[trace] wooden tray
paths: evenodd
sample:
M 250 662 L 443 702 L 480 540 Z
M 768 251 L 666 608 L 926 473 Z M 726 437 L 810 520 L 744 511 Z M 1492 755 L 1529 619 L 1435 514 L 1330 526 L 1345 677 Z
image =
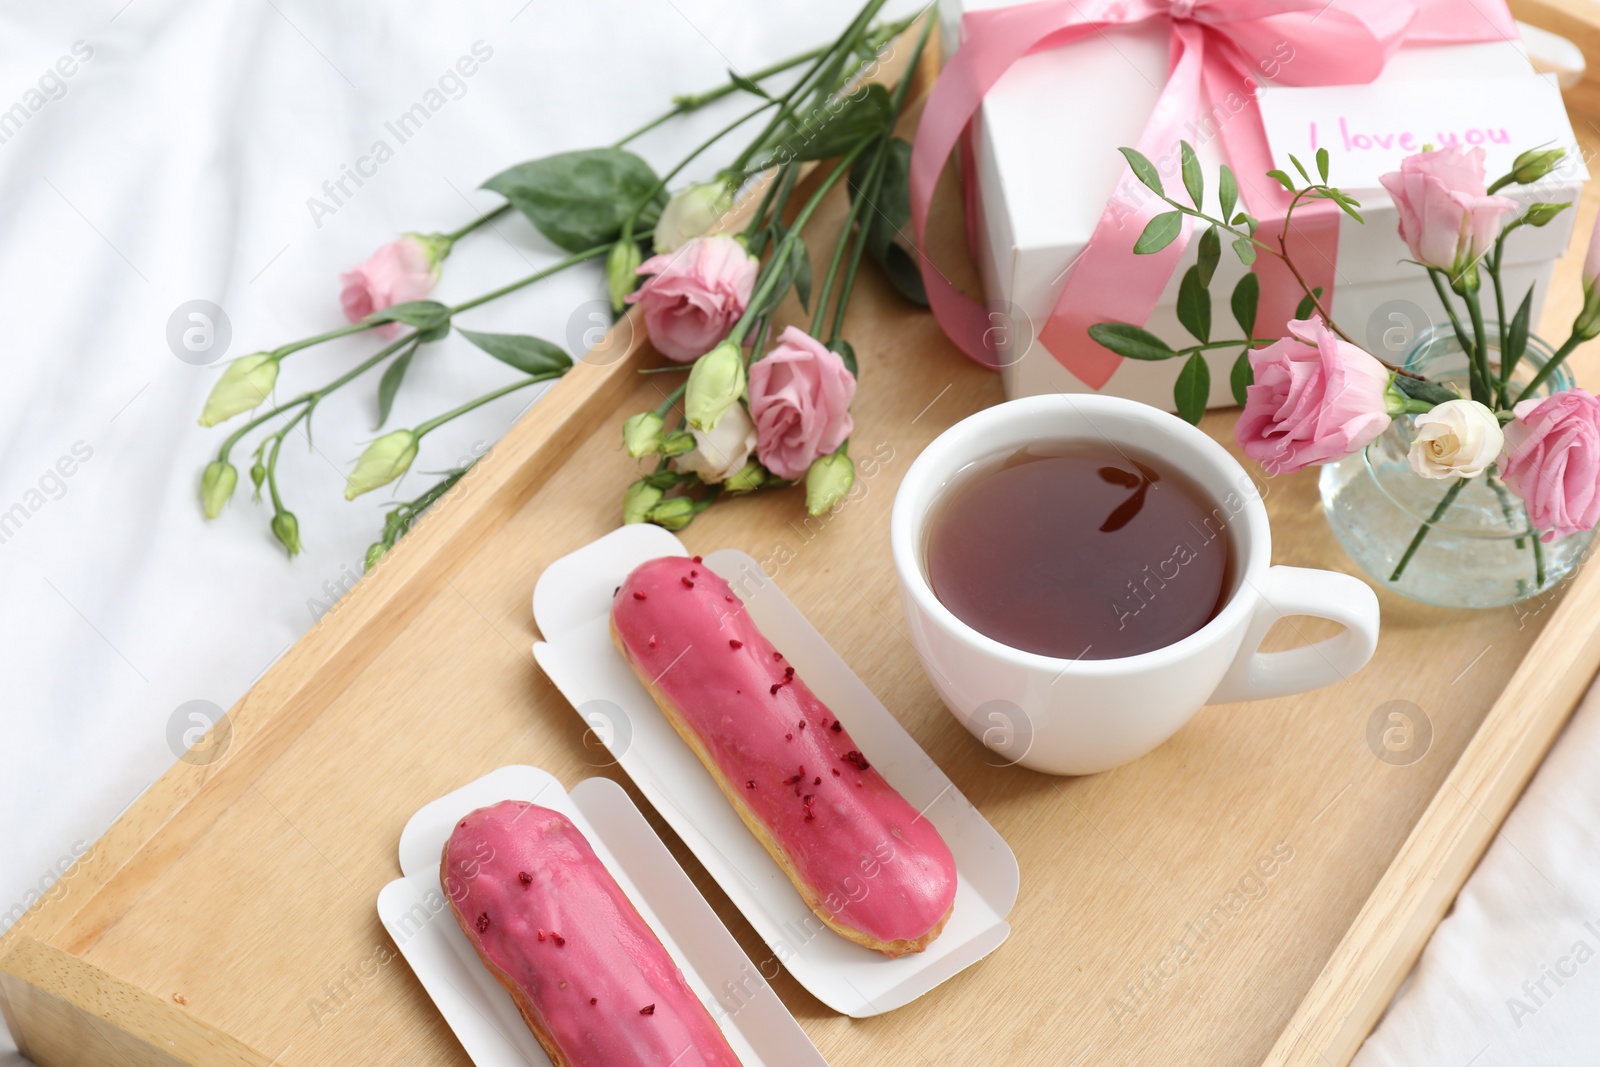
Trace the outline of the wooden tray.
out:
M 1108 774 L 1068 780 L 995 765 L 937 701 L 903 632 L 886 535 L 890 502 L 909 461 L 944 427 L 1001 397 L 998 379 L 959 357 L 925 313 L 908 308 L 867 271 L 849 325 L 862 364 L 853 455 L 878 459 L 861 498 L 827 519 L 806 519 L 796 490 L 718 505 L 682 535 L 695 551 L 736 545 L 771 566 L 793 599 L 1016 850 L 1024 878 L 1011 939 L 992 956 L 914 1003 L 876 1019 L 852 1020 L 827 1011 L 780 971 L 752 930 L 658 819 L 655 826 L 825 1055 L 836 1065 L 967 1063 L 1344 1064 L 1352 1055 L 1499 825 L 1600 662 L 1600 571 L 1588 570 L 1550 603 L 1486 612 L 1446 612 L 1383 595 L 1383 638 L 1373 664 L 1348 682 L 1304 697 L 1207 709 L 1156 753 Z M 396 872 L 396 837 L 417 806 L 507 762 L 538 764 L 572 785 L 606 760 L 572 710 L 532 663 L 529 595 L 543 565 L 615 526 L 620 493 L 636 467 L 619 448 L 621 417 L 656 403 L 658 379 L 633 373 L 650 356 L 625 319 L 616 338 L 627 358 L 581 364 L 384 560 L 230 710 L 231 747 L 207 767 L 181 761 L 147 791 L 0 944 L 0 1001 L 24 1051 L 43 1067 L 71 1065 L 466 1064 L 465 1056 L 382 930 L 372 901 Z M 1319 512 L 1314 471 L 1269 482 L 1278 563 L 1351 570 Z M 1390 700 L 1413 701 L 1432 723 L 1432 747 L 1410 766 L 1381 762 L 1365 741 L 1369 717 Z M 1575 310 L 1580 241 L 1561 266 L 1546 320 L 1555 334 Z M 953 189 L 946 184 L 937 262 L 962 262 Z M 1234 413 L 1214 412 L 1204 427 L 1227 442 Z M 837 196 L 817 230 L 826 235 L 843 217 Z M 1574 122 L 1590 155 L 1600 140 L 1583 119 Z M 1582 379 L 1595 382 L 1591 357 L 1577 361 Z

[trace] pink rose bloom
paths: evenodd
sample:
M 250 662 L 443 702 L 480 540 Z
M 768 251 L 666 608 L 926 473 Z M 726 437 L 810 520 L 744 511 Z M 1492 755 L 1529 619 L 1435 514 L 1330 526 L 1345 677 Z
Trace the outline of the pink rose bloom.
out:
M 1451 147 L 1417 154 L 1403 159 L 1400 170 L 1383 175 L 1380 180 L 1398 209 L 1400 234 L 1417 262 L 1446 271 L 1453 278 L 1480 258 L 1490 248 L 1500 232 L 1502 215 L 1518 208 L 1517 202 L 1506 197 L 1486 195 L 1484 149 Z
M 1248 387 L 1245 407 L 1235 426 L 1236 442 L 1270 474 L 1289 473 L 1310 465 L 1327 463 L 1358 451 L 1381 435 L 1391 422 L 1385 397 L 1391 374 L 1377 359 L 1353 344 L 1339 339 L 1319 317 L 1289 322 L 1290 336 L 1249 354 L 1255 382 Z
M 424 299 L 440 277 L 439 263 L 442 256 L 418 235 L 408 234 L 379 248 L 365 263 L 341 276 L 341 304 L 348 322 L 359 322 L 375 312 L 397 304 Z M 377 328 L 382 337 L 391 337 L 399 330 L 399 324 L 389 323 Z
M 785 327 L 774 349 L 750 365 L 748 376 L 748 402 L 757 430 L 759 459 L 770 471 L 787 480 L 800 479 L 819 456 L 834 453 L 851 434 L 854 425 L 849 410 L 857 384 L 841 357 L 797 327 Z
M 1502 479 L 1523 501 L 1532 524 L 1547 542 L 1593 528 L 1600 519 L 1600 400 L 1582 389 L 1572 389 L 1544 398 L 1531 398 L 1514 406 L 1515 419 L 1504 427 L 1506 459 L 1502 466 Z
M 692 239 L 672 252 L 653 256 L 638 267 L 637 274 L 652 276 L 635 292 L 627 297 L 627 303 L 640 303 L 651 342 L 660 353 L 679 363 L 694 360 L 722 341 L 747 308 L 760 270 L 760 262 L 732 237 L 718 235 Z

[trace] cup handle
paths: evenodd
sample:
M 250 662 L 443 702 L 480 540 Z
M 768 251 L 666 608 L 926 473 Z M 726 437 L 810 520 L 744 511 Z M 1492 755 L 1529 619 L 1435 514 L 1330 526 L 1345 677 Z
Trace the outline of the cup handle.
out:
M 1342 680 L 1365 666 L 1375 651 L 1379 629 L 1379 605 L 1376 595 L 1366 583 L 1350 575 L 1326 570 L 1278 566 L 1269 568 L 1263 590 L 1237 657 L 1207 703 L 1225 703 L 1272 698 L 1316 689 Z M 1260 643 L 1274 622 L 1287 616 L 1308 616 L 1326 619 L 1346 627 L 1342 634 L 1300 648 L 1267 654 L 1259 651 Z

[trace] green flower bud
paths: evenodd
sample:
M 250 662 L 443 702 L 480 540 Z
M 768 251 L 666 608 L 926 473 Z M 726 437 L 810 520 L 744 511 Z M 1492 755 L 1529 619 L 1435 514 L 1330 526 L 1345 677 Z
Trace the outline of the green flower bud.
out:
M 731 475 L 722 483 L 725 490 L 735 494 L 749 492 L 759 488 L 767 482 L 768 472 L 757 460 L 751 459 L 738 471 Z
M 215 519 L 233 495 L 237 481 L 237 470 L 230 464 L 220 459 L 208 464 L 203 472 L 200 489 L 200 496 L 205 519 Z
M 674 251 L 690 240 L 706 234 L 732 206 L 732 190 L 726 182 L 717 181 L 687 186 L 672 197 L 662 212 L 653 236 L 653 246 L 656 253 L 666 253 Z
M 279 511 L 274 514 L 270 524 L 272 532 L 284 547 L 291 558 L 300 553 L 302 547 L 299 535 L 297 518 L 291 513 L 286 511 Z
M 663 446 L 662 436 L 665 422 L 661 416 L 652 411 L 635 414 L 624 421 L 623 430 L 624 445 L 629 455 L 635 459 L 659 453 Z
M 1557 167 L 1566 156 L 1563 148 L 1551 148 L 1549 149 L 1531 149 L 1519 155 L 1513 163 L 1511 177 L 1515 183 L 1525 185 L 1538 181 Z
M 349 476 L 344 497 L 349 500 L 394 481 L 408 470 L 418 452 L 418 438 L 412 430 L 402 429 L 387 434 L 372 442 L 357 460 L 356 466 Z
M 681 530 L 691 522 L 699 509 L 694 501 L 687 497 L 676 497 L 662 501 L 649 511 L 648 521 L 671 531 Z
M 249 472 L 253 487 L 255 500 L 260 498 L 260 491 L 265 479 L 267 471 L 262 460 L 258 455 Z
M 663 490 L 652 485 L 643 479 L 632 484 L 625 493 L 623 503 L 623 524 L 633 524 L 647 521 L 651 511 L 664 497 Z
M 1523 217 L 1524 224 L 1536 227 L 1542 227 L 1559 216 L 1571 203 L 1553 203 L 1537 202 L 1529 206 Z
M 835 506 L 851 488 L 855 481 L 855 469 L 846 451 L 842 448 L 834 454 L 820 457 L 812 463 L 806 474 L 806 504 L 809 515 L 818 516 Z
M 694 450 L 697 446 L 695 439 L 691 433 L 683 430 L 677 430 L 669 434 L 663 439 L 661 451 L 665 455 L 669 457 L 679 456 Z
M 684 403 L 685 413 L 690 426 L 709 433 L 744 393 L 746 382 L 743 354 L 739 344 L 725 340 L 696 361 L 688 378 Z
M 626 305 L 626 297 L 633 292 L 639 281 L 637 270 L 641 263 L 641 255 L 637 244 L 631 237 L 615 243 L 608 256 L 606 266 L 606 279 L 613 313 L 620 313 Z
M 369 546 L 364 557 L 364 571 L 370 571 L 383 557 L 387 553 L 389 546 L 382 541 L 378 541 Z
M 271 394 L 278 375 L 278 361 L 270 353 L 262 352 L 242 357 L 231 362 L 217 382 L 208 397 L 199 420 L 200 425 L 210 427 L 258 406 Z

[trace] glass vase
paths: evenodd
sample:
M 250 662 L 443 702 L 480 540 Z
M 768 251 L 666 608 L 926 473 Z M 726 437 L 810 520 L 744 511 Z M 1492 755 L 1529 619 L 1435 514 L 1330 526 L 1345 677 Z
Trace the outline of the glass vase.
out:
M 1468 481 L 1436 520 L 1432 517 L 1456 481 L 1426 479 L 1414 473 L 1406 460 L 1416 430 L 1412 416 L 1395 417 L 1389 429 L 1363 451 L 1321 469 L 1320 490 L 1325 515 L 1344 549 L 1372 580 L 1412 600 L 1445 607 L 1486 608 L 1508 605 L 1541 594 L 1558 584 L 1579 566 L 1593 539 L 1593 530 L 1542 543 L 1530 524 L 1521 500 L 1503 484 L 1495 467 Z M 1424 333 L 1402 366 L 1441 384 L 1455 384 L 1468 396 L 1468 360 L 1451 326 L 1445 325 Z M 1546 364 L 1554 352 L 1541 340 L 1532 336 L 1512 377 L 1511 398 Z M 1534 394 L 1544 396 L 1574 387 L 1565 366 L 1560 366 Z M 1498 372 L 1497 324 L 1488 323 L 1491 366 Z M 1426 525 L 1428 530 L 1406 559 L 1418 531 Z

